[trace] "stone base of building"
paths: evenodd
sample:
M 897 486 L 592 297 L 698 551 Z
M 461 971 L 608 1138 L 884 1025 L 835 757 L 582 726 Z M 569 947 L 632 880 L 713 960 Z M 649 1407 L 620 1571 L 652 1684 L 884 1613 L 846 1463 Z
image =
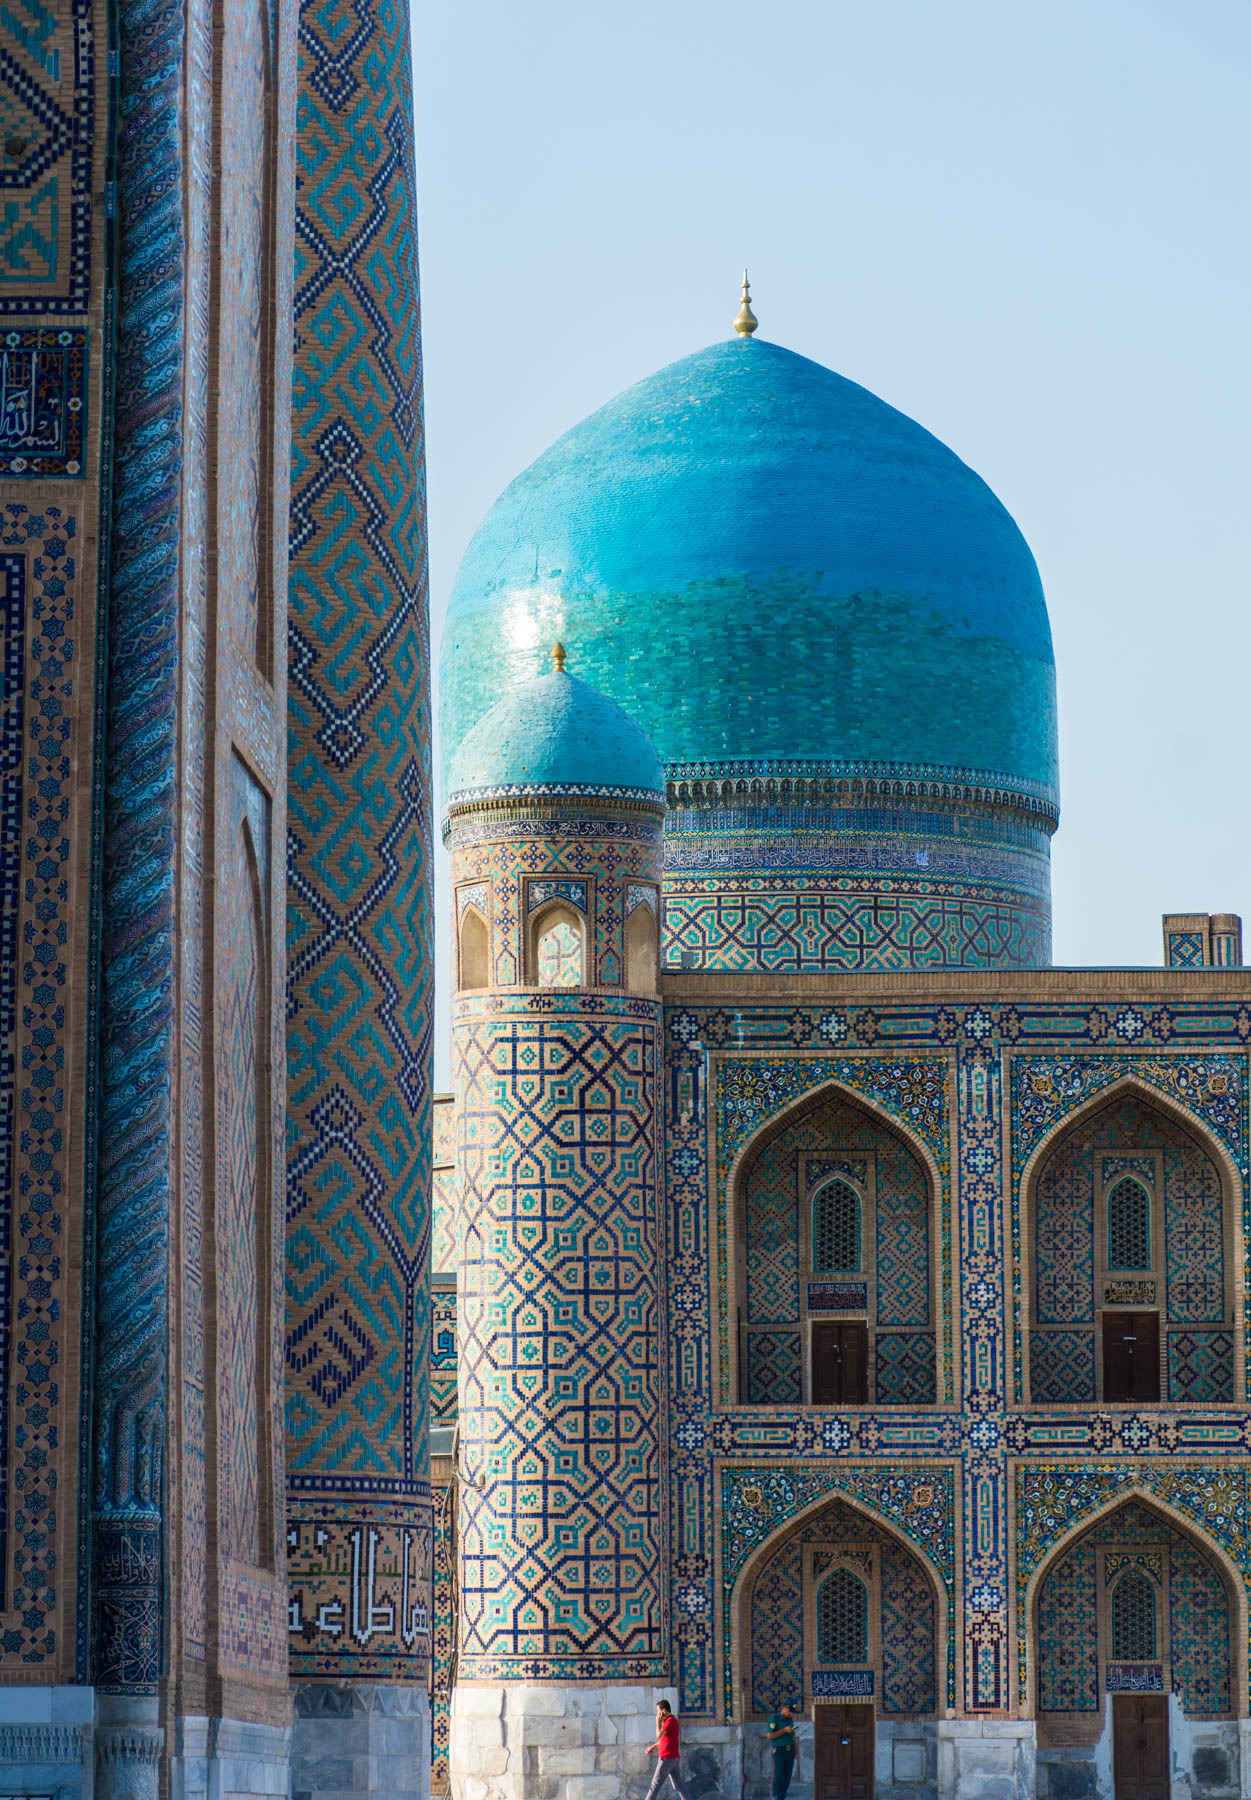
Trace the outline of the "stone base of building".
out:
M 1251 1800 L 1251 1720 L 1207 1720 L 1187 1718 L 1175 1693 L 1169 1697 L 1170 1792 L 1173 1800 Z M 1107 1697 L 1099 1735 L 1088 1745 L 1037 1745 L 1036 1800 L 1114 1800 L 1111 1697 Z
M 88 1800 L 93 1791 L 95 1696 L 91 1686 L 0 1687 L 0 1793 L 43 1792 L 67 1799 L 80 1795 Z
M 450 1767 L 452 1800 L 642 1800 L 656 1763 L 644 1748 L 655 1739 L 655 1700 L 677 1701 L 673 1689 L 623 1686 L 585 1687 L 471 1685 L 457 1687 L 451 1705 Z M 874 1800 L 1114 1800 L 1110 1702 L 1097 1740 L 1082 1746 L 1039 1746 L 1033 1719 L 876 1720 Z M 1251 1720 L 1188 1720 L 1174 1695 L 1170 1698 L 1170 1800 L 1251 1800 Z M 771 1800 L 772 1757 L 763 1723 L 682 1725 L 683 1779 L 694 1800 Z M 798 1760 L 787 1800 L 813 1800 L 813 1725 L 810 1717 L 797 1719 Z
M 429 1698 L 425 1686 L 375 1683 L 321 1683 L 302 1681 L 292 1685 L 295 1711 L 290 1760 L 292 1800 L 363 1800 L 364 1796 L 386 1795 L 388 1800 L 426 1800 L 429 1794 L 431 1722 Z
M 1036 1792 L 1036 1732 L 1034 1720 L 966 1719 L 940 1720 L 937 1726 L 938 1754 L 938 1792 L 943 1800 L 1031 1800 Z
M 288 1800 L 292 1729 L 221 1717 L 189 1716 L 178 1719 L 174 1731 L 175 1740 L 170 1766 L 170 1800 L 233 1800 L 236 1795 L 251 1800 Z
M 616 1685 L 574 1687 L 459 1685 L 451 1698 L 449 1763 L 453 1800 L 643 1800 L 656 1765 L 645 1748 L 656 1739 L 655 1704 L 660 1698 L 678 1704 L 673 1688 Z M 694 1722 L 682 1724 L 682 1777 L 694 1800 L 770 1800 L 773 1756 L 762 1723 L 723 1725 Z M 875 1800 L 936 1800 L 940 1726 L 935 1721 L 877 1721 Z M 810 1719 L 797 1720 L 798 1764 L 787 1800 L 813 1800 L 813 1727 Z
M 450 1713 L 449 1761 L 452 1800 L 643 1800 L 656 1763 L 644 1752 L 656 1736 L 655 1705 L 662 1698 L 677 1706 L 676 1692 L 672 1688 L 613 1684 L 574 1686 L 461 1684 L 454 1689 Z M 697 1748 L 698 1729 L 684 1733 L 684 1766 Z
M 938 1721 L 919 1719 L 882 1719 L 875 1721 L 874 1800 L 937 1800 Z M 772 1785 L 772 1753 L 763 1723 L 749 1722 L 740 1727 L 741 1800 L 770 1800 Z M 813 1800 L 814 1747 L 811 1717 L 796 1720 L 797 1763 L 786 1800 Z M 725 1754 L 726 1773 L 733 1782 L 733 1749 Z M 722 1786 L 727 1800 L 740 1800 L 732 1786 Z M 700 1728 L 692 1727 L 684 1734 L 693 1744 Z

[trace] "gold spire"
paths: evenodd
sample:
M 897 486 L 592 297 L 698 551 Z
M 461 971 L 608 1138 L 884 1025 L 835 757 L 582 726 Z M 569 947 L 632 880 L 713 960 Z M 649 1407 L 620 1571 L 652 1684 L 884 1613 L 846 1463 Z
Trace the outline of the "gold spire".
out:
M 758 322 L 750 307 L 750 294 L 747 271 L 744 267 L 742 285 L 741 306 L 733 323 L 735 332 L 747 338 L 757 330 Z
M 551 654 L 552 661 L 556 672 L 561 673 L 565 672 L 566 652 L 565 647 L 558 640 L 553 647 Z

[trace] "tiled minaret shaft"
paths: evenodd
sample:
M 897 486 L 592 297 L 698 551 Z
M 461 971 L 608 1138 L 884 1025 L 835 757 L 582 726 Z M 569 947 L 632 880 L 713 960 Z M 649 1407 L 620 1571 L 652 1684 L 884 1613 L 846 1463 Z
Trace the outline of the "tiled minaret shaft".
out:
M 506 782 L 493 792 L 452 796 L 448 829 L 458 933 L 452 1044 L 458 1133 L 459 1523 L 459 1669 L 450 1730 L 453 1792 L 519 1800 L 560 1776 L 552 1745 L 576 1743 L 578 1768 L 627 1780 L 646 1740 L 611 1723 L 612 1705 L 650 1714 L 650 1688 L 667 1676 L 661 1581 L 662 1390 L 658 1296 L 664 1273 L 657 1205 L 659 1008 L 654 967 L 663 803 L 660 793 L 594 793 L 576 780 L 531 790 Z M 568 1727 L 550 1736 L 552 1712 L 568 1717 Z M 565 683 L 599 699 L 559 674 L 533 687 Z
M 424 477 L 408 9 L 304 6 L 300 22 L 289 658 L 287 1329 L 287 1507 L 296 1721 L 292 1771 L 295 1790 L 420 1795 L 428 1787 L 431 1528 L 428 1437 L 431 965 L 429 656 Z

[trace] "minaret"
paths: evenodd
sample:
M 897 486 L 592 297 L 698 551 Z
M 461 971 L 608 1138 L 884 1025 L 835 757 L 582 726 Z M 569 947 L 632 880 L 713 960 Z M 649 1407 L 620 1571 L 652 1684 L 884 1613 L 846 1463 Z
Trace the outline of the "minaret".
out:
M 451 857 L 456 944 L 453 972 L 453 1060 L 458 1138 L 459 1666 L 450 1727 L 452 1793 L 481 1800 L 514 1800 L 558 1790 L 568 1773 L 641 1777 L 648 1731 L 623 1728 L 621 1714 L 651 1711 L 668 1671 L 661 1580 L 663 1399 L 657 1322 L 664 1255 L 658 1218 L 659 1028 L 657 961 L 664 781 L 654 750 L 624 712 L 564 669 L 564 648 L 555 646 L 553 672 L 509 693 L 469 734 L 452 759 L 444 832 Z
M 288 700 L 286 1258 L 286 1512 L 289 1592 L 289 1664 L 293 1687 L 292 1787 L 298 1795 L 424 1800 L 428 1790 L 431 1545 L 427 1347 L 430 1328 L 431 1057 L 433 986 L 427 565 L 409 14 L 406 6 L 330 11 L 303 0 L 299 24 Z

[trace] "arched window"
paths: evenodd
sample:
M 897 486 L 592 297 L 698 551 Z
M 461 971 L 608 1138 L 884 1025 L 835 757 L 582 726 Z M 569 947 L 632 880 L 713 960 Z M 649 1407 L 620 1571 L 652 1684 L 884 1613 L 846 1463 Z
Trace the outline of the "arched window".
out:
M 534 978 L 539 988 L 575 988 L 584 985 L 584 942 L 582 917 L 572 908 L 561 903 L 543 909 L 533 924 L 533 956 Z
M 1150 1271 L 1152 1265 L 1151 1242 L 1151 1199 L 1141 1182 L 1126 1176 L 1112 1187 L 1107 1200 L 1107 1265 L 1110 1270 Z
M 858 1272 L 861 1267 L 861 1204 L 859 1195 L 849 1183 L 841 1179 L 834 1179 L 820 1188 L 813 1199 L 812 1238 L 812 1266 L 815 1273 Z
M 459 985 L 462 990 L 483 988 L 489 985 L 488 958 L 488 935 L 486 921 L 475 908 L 467 906 L 462 912 L 459 930 Z
M 862 1664 L 868 1662 L 868 1593 L 864 1582 L 844 1566 L 833 1571 L 820 1586 L 818 1597 L 818 1661 L 827 1664 Z
M 652 905 L 642 900 L 628 914 L 625 933 L 626 965 L 626 986 L 629 991 L 640 993 L 655 993 L 657 986 L 657 924 Z
M 1156 1597 L 1151 1581 L 1140 1569 L 1129 1569 L 1117 1582 L 1112 1595 L 1112 1646 L 1114 1659 L 1129 1661 L 1154 1661 L 1157 1655 Z

